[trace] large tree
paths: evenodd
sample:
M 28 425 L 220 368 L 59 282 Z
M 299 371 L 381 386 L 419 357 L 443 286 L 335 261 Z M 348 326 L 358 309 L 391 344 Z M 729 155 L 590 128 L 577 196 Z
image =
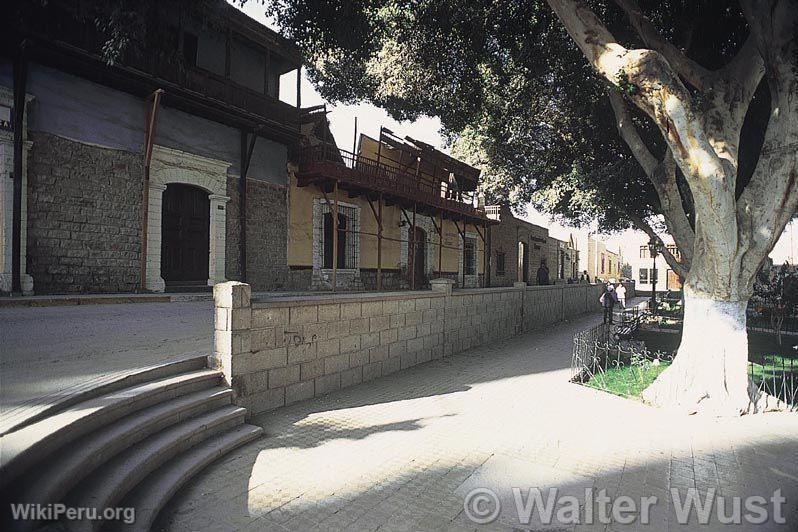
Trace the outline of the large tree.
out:
M 695 412 L 738 413 L 751 409 L 752 394 L 747 377 L 746 307 L 757 271 L 798 206 L 798 6 L 795 0 L 743 0 L 739 3 L 676 1 L 663 2 L 551 0 L 546 2 L 422 0 L 408 3 L 395 0 L 325 1 L 276 0 L 269 5 L 279 24 L 303 47 L 309 61 L 309 74 L 323 95 L 337 101 L 369 100 L 403 119 L 423 114 L 439 116 L 457 148 L 483 165 L 491 194 L 519 202 L 537 198 L 559 213 L 574 218 L 601 216 L 608 225 L 631 222 L 653 235 L 651 216 L 660 215 L 684 258 L 680 265 L 665 251 L 666 260 L 685 278 L 686 311 L 682 341 L 675 361 L 643 395 L 650 402 Z

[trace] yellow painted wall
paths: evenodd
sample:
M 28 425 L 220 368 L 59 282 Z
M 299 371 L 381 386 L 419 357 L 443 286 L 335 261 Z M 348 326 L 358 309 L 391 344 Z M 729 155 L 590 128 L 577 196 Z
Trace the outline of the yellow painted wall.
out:
M 291 182 L 289 206 L 288 266 L 312 266 L 313 256 L 313 204 L 315 199 L 325 199 L 317 186 L 297 187 L 295 176 L 291 175 Z M 377 233 L 377 224 L 367 200 L 361 197 L 351 198 L 344 192 L 339 191 L 339 201 L 358 206 L 360 210 L 360 232 Z M 383 206 L 383 236 L 390 238 L 401 239 L 400 221 L 404 219 L 399 208 L 395 206 Z M 360 234 L 360 268 L 377 268 L 377 236 Z M 382 267 L 395 269 L 401 266 L 401 247 L 408 244 L 384 239 L 382 246 Z M 445 272 L 458 272 L 461 258 L 459 249 L 451 249 L 443 248 L 442 259 L 442 267 Z M 454 223 L 444 219 L 444 245 L 459 246 L 460 237 Z M 477 249 L 477 271 L 481 274 L 484 270 L 484 248 L 482 240 L 472 225 L 467 225 L 466 232 L 475 234 Z M 438 243 L 438 235 L 433 230 L 427 236 L 429 242 Z M 435 263 L 431 265 L 436 271 L 439 264 Z M 328 194 L 328 198 L 332 201 L 332 194 Z

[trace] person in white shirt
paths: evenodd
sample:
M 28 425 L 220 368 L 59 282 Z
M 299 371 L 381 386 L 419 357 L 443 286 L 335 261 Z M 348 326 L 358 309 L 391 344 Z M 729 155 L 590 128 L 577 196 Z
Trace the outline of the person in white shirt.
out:
M 625 308 L 626 304 L 626 289 L 624 285 L 620 283 L 619 282 L 616 288 L 616 292 L 617 296 L 622 308 Z

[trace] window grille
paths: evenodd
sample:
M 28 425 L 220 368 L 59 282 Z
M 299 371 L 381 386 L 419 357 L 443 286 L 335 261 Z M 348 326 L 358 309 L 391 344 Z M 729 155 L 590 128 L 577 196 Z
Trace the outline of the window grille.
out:
M 463 250 L 464 256 L 464 275 L 476 275 L 476 240 L 471 237 L 465 237 Z
M 352 269 L 357 268 L 359 245 L 359 234 L 353 231 L 358 231 L 357 217 L 359 213 L 355 207 L 338 206 L 338 239 L 336 252 L 338 269 Z M 323 223 L 322 240 L 322 248 L 324 252 L 323 268 L 329 269 L 333 268 L 333 222 L 331 208 L 325 202 L 322 206 Z

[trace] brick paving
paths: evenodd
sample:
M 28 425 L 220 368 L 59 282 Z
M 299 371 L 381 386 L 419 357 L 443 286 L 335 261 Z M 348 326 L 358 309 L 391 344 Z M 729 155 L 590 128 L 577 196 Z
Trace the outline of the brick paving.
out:
M 671 488 L 695 488 L 702 497 L 713 487 L 721 497 L 760 495 L 769 498 L 777 488 L 786 499 L 783 510 L 787 523 L 741 524 L 737 530 L 795 530 L 798 525 L 798 414 L 771 414 L 723 420 L 678 416 L 567 382 L 572 333 L 596 323 L 597 316 L 587 316 L 544 331 L 534 332 L 419 366 L 370 382 L 255 417 L 253 422 L 265 427 L 267 435 L 214 464 L 183 489 L 161 516 L 157 530 L 375 530 L 384 531 L 481 530 L 726 530 L 713 513 L 710 525 L 698 527 L 695 512 L 689 525 L 681 526 L 669 498 Z M 584 505 L 585 491 L 606 489 L 607 496 L 658 496 L 650 511 L 650 524 L 543 524 L 535 511 L 527 524 L 519 521 L 511 488 L 554 488 L 562 495 L 573 495 Z M 464 510 L 464 497 L 475 488 L 491 489 L 502 504 L 495 521 L 482 525 L 471 521 Z

